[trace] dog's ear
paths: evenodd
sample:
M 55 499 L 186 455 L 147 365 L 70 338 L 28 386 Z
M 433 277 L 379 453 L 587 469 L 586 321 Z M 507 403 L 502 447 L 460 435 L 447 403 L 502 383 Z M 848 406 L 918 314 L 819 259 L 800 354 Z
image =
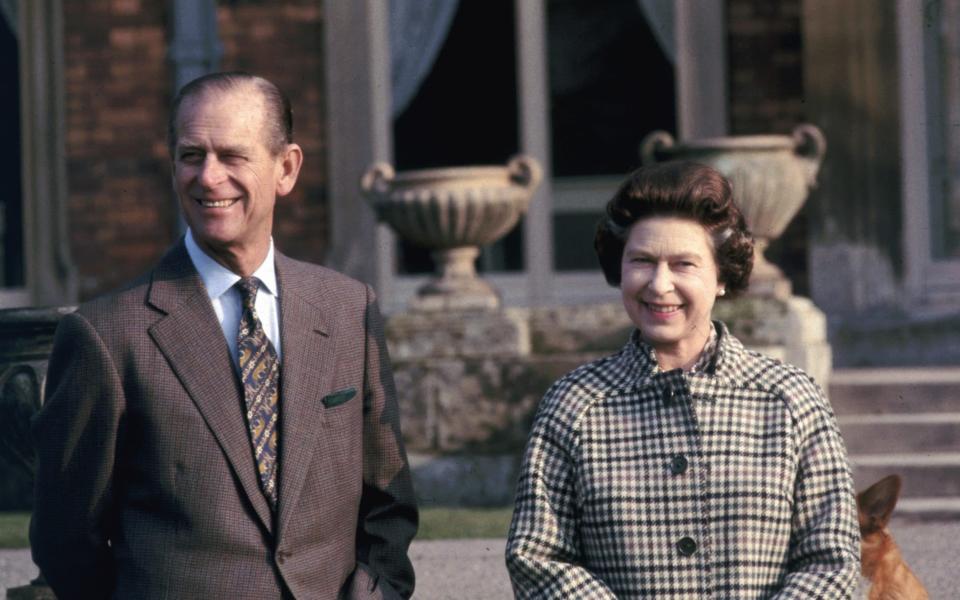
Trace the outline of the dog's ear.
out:
M 857 499 L 861 532 L 865 534 L 883 528 L 888 522 L 896 505 L 901 490 L 902 480 L 898 475 L 894 474 L 880 480 L 858 494 Z

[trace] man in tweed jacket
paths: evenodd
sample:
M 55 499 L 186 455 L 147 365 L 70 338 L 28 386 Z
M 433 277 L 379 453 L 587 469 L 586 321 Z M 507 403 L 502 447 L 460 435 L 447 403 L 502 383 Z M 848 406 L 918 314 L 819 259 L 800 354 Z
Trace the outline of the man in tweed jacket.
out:
M 289 104 L 273 83 L 244 74 L 216 74 L 188 84 L 174 103 L 171 132 L 174 184 L 190 229 L 150 273 L 118 292 L 83 305 L 60 323 L 49 365 L 45 404 L 34 426 L 38 450 L 36 501 L 30 536 L 34 558 L 59 598 L 407 598 L 413 591 L 413 573 L 406 551 L 418 524 L 408 465 L 401 440 L 394 387 L 375 298 L 369 287 L 327 269 L 292 260 L 275 251 L 270 237 L 275 200 L 293 190 L 303 155 L 293 140 Z M 237 335 L 241 308 L 236 280 L 252 276 L 259 286 L 255 310 L 279 360 L 278 453 L 275 500 L 258 474 L 244 407 L 244 388 L 238 376 Z
M 708 320 L 714 298 L 746 286 L 753 244 L 732 201 L 729 185 L 716 171 L 696 164 L 646 167 L 633 175 L 608 205 L 608 220 L 601 225 L 596 244 L 608 281 L 622 287 L 625 308 L 638 328 L 619 353 L 578 368 L 552 385 L 538 408 L 523 463 L 507 550 L 507 563 L 517 598 L 796 599 L 839 599 L 851 597 L 859 569 L 859 536 L 853 490 L 845 450 L 830 406 L 816 382 L 798 369 L 745 349 L 721 322 Z

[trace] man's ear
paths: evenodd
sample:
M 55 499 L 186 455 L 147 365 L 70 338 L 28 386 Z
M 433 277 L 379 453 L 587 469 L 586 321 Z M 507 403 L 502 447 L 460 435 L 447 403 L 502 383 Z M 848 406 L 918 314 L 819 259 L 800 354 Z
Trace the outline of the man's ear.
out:
M 277 195 L 281 197 L 290 193 L 294 189 L 303 160 L 303 152 L 301 148 L 298 144 L 292 143 L 287 145 L 279 157 L 278 168 L 280 171 L 280 175 L 277 181 Z

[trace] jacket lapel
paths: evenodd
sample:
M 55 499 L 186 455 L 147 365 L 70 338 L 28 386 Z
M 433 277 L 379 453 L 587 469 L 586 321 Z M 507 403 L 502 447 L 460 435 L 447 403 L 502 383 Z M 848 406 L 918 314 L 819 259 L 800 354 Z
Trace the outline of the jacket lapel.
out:
M 148 302 L 167 314 L 148 329 L 149 333 L 171 366 L 217 440 L 264 527 L 272 534 L 273 526 L 269 506 L 259 486 L 243 409 L 242 390 L 220 327 L 201 279 L 194 267 L 182 241 L 163 258 L 153 275 Z
M 324 408 L 320 400 L 332 381 L 335 343 L 318 307 L 312 303 L 308 288 L 316 289 L 317 283 L 315 274 L 300 273 L 295 262 L 278 253 L 276 260 L 280 300 L 282 352 L 280 394 L 280 457 L 278 538 L 282 533 L 298 503 L 298 499 L 319 440 L 323 439 L 322 431 L 325 426 Z

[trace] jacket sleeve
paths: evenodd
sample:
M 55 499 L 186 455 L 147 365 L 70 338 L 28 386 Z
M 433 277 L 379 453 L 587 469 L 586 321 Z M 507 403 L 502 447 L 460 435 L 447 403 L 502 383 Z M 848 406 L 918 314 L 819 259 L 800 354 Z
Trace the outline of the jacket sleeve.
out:
M 47 374 L 44 403 L 33 424 L 36 459 L 35 501 L 30 530 L 30 536 L 33 559 L 59 598 L 65 600 L 72 598 L 109 598 L 114 584 L 114 563 L 108 543 L 112 509 L 111 490 L 116 447 L 124 404 L 124 395 L 120 379 L 110 355 L 100 336 L 83 316 L 75 313 L 63 318 L 58 326 Z
M 787 573 L 783 587 L 774 597 L 779 600 L 810 598 L 851 598 L 858 580 L 860 565 L 860 538 L 854 490 L 846 451 L 832 410 L 821 389 L 809 377 L 804 377 L 797 396 L 804 400 L 792 404 L 796 409 L 794 419 L 797 430 L 798 471 L 794 491 L 794 507 Z
M 552 394 L 559 394 L 557 385 L 547 393 L 535 419 L 522 463 L 513 516 L 506 549 L 506 562 L 516 598 L 557 599 L 575 598 L 590 599 L 613 599 L 617 598 L 604 583 L 582 565 L 577 523 L 579 510 L 575 481 L 575 443 L 570 425 L 549 408 Z
M 360 564 L 354 577 L 369 581 L 369 591 L 378 592 L 370 597 L 409 598 L 414 587 L 414 571 L 408 556 L 408 547 L 418 528 L 418 517 L 410 470 L 401 434 L 399 410 L 390 362 L 385 341 L 382 321 L 373 291 L 368 286 L 366 316 L 366 357 L 364 397 L 363 466 L 363 488 L 357 532 L 357 559 Z

